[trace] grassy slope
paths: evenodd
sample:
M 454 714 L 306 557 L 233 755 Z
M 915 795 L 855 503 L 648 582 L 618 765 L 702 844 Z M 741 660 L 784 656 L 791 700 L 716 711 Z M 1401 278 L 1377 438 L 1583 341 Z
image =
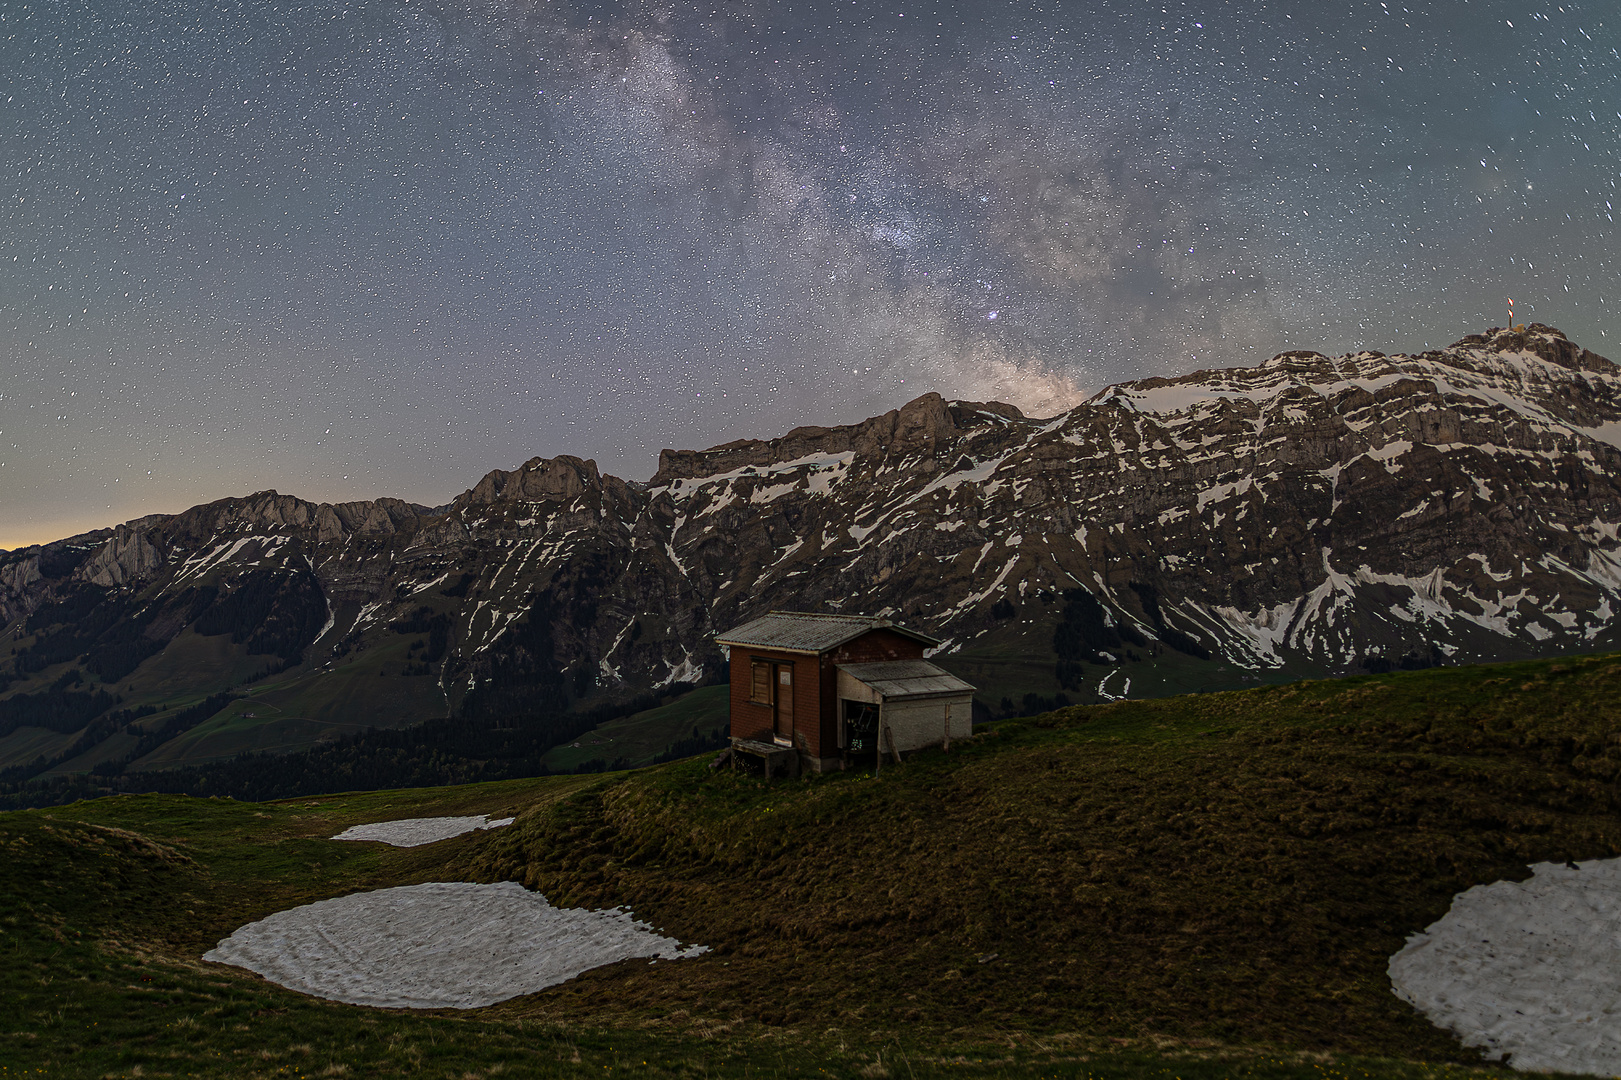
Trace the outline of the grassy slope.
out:
M 145 661 L 113 688 L 131 705 L 200 700 L 210 694 L 239 684 L 276 661 L 274 657 L 248 654 L 245 646 L 232 644 L 229 635 L 202 636 L 188 629 L 171 641 L 163 651 Z
M 966 642 L 960 650 L 932 658 L 935 662 L 976 686 L 976 698 L 995 713 L 1001 713 L 1004 697 L 1021 709 L 1025 693 L 1033 693 L 1049 699 L 1061 691 L 1078 704 L 1094 704 L 1120 696 L 1129 678 L 1131 697 L 1136 698 L 1227 690 L 1260 683 L 1276 683 L 1323 675 L 1321 669 L 1293 664 L 1280 669 L 1251 671 L 1218 660 L 1202 660 L 1167 648 L 1154 657 L 1147 648 L 1131 647 L 1140 659 L 1109 666 L 1087 661 L 1079 688 L 1064 689 L 1057 680 L 1053 635 L 1061 613 L 1055 604 L 1025 603 L 1014 620 L 997 624 L 987 636 Z M 1106 676 L 1109 698 L 1101 697 L 1097 689 Z
M 1012 724 L 872 777 L 852 774 L 767 785 L 684 762 L 635 773 L 255 804 L 135 796 L 0 816 L 0 1061 L 62 1075 L 185 1073 L 288 1076 L 342 1066 L 351 1075 L 456 1075 L 504 1064 L 509 1075 L 875 1074 L 879 1053 L 894 1075 L 1041 1075 L 1045 1067 L 1110 1076 L 1333 1076 L 1462 1074 L 1416 1063 L 1468 1057 L 1391 995 L 1383 965 L 1408 934 L 1439 918 L 1459 889 L 1524 873 L 1526 861 L 1609 856 L 1621 851 L 1617 730 L 1621 656 L 1368 678 L 1073 710 Z M 310 1000 L 194 958 L 241 922 L 305 901 L 385 884 L 518 877 L 562 904 L 626 904 L 665 930 L 716 948 L 695 962 L 611 965 L 541 994 L 455 1017 L 362 1010 Z M 409 851 L 321 839 L 354 822 L 420 814 L 516 811 L 517 825 Z
M 174 739 L 132 765 L 131 771 L 187 765 L 229 758 L 244 751 L 301 749 L 327 739 L 371 728 L 405 727 L 447 714 L 448 705 L 435 677 L 402 677 L 411 638 L 376 628 L 362 645 L 325 669 L 315 670 L 329 650 L 312 647 L 305 665 L 256 683 L 256 704 L 238 704 Z M 148 705 L 163 709 L 147 726 L 216 692 L 244 690 L 244 683 L 279 662 L 275 656 L 250 654 L 227 635 L 200 636 L 189 628 L 119 682 L 105 686 L 128 709 Z M 58 734 L 26 727 L 0 741 L 0 767 L 24 763 L 70 746 L 78 733 Z M 39 692 L 76 665 L 61 663 L 17 681 L 0 697 Z M 52 770 L 52 774 L 82 771 L 128 747 L 116 742 Z M 34 641 L 33 635 L 14 640 L 25 645 Z M 101 685 L 90 676 L 87 685 Z
M 685 938 L 716 944 L 730 963 L 638 982 L 607 1001 L 580 986 L 557 993 L 559 1010 L 585 1016 L 609 1008 L 742 1010 L 779 1023 L 928 1027 L 944 1032 L 1007 1029 L 1248 1042 L 1429 1057 L 1454 1055 L 1454 1045 L 1391 996 L 1383 967 L 1408 935 L 1441 917 L 1455 893 L 1474 884 L 1526 876 L 1526 862 L 1621 854 L 1621 807 L 1614 781 L 1621 766 L 1621 657 L 1426 672 L 1084 708 L 1005 726 L 949 753 L 929 752 L 877 779 L 858 773 L 776 786 L 706 774 L 700 761 L 613 779 L 493 837 L 468 867 L 486 878 L 516 877 L 567 904 L 627 903 Z
M 689 738 L 695 726 L 706 736 L 713 728 L 725 729 L 729 722 L 729 686 L 724 684 L 698 688 L 669 703 L 600 725 L 571 744 L 555 748 L 544 757 L 547 768 L 564 773 L 589 760 L 599 759 L 611 762 L 623 757 L 631 768 L 646 765 L 680 739 Z
M 59 733 L 36 727 L 22 727 L 0 739 L 0 768 L 29 763 L 39 757 L 52 758 L 66 751 L 76 740 L 76 732 Z
M 245 751 L 288 751 L 367 729 L 403 727 L 446 714 L 445 697 L 433 677 L 400 677 L 409 642 L 403 635 L 383 634 L 378 647 L 349 655 L 325 671 L 309 671 L 307 666 L 240 689 L 241 693 L 253 689 L 252 700 L 234 703 L 212 718 L 164 744 L 131 766 L 131 771 L 166 768 L 226 759 Z
M 196 764 L 231 758 L 242 752 L 291 751 L 372 728 L 404 727 L 446 714 L 445 695 L 432 677 L 380 676 L 378 660 L 370 657 L 365 661 L 339 665 L 331 672 L 278 676 L 238 691 L 251 695 L 226 707 L 213 717 L 169 741 L 131 765 L 131 772 Z M 405 645 L 403 640 L 397 651 L 403 656 Z M 396 674 L 400 664 L 387 665 Z

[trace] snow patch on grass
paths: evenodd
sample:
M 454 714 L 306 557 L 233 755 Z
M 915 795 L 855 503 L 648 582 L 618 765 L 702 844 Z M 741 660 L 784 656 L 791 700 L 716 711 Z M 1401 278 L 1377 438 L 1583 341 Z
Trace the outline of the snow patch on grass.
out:
M 501 827 L 513 823 L 513 818 L 491 820 L 485 815 L 401 819 L 353 826 L 332 837 L 333 840 L 378 841 L 399 847 L 413 847 L 440 841 L 471 831 Z
M 477 1008 L 557 985 L 587 970 L 630 958 L 683 959 L 709 951 L 703 946 L 684 947 L 621 910 L 559 909 L 515 882 L 488 884 L 437 882 L 353 894 L 281 911 L 241 928 L 203 956 L 205 960 L 247 968 L 288 989 L 330 1000 L 384 1008 Z
M 1535 863 L 1531 880 L 1478 886 L 1459 894 L 1445 917 L 1413 937 L 1388 965 L 1394 991 L 1440 1027 L 1455 1033 L 1466 1046 L 1483 1048 L 1490 1060 L 1507 1059 L 1514 1069 L 1613 1076 L 1621 1073 L 1621 1031 L 1615 1015 L 1621 1004 L 1621 858 L 1578 864 Z

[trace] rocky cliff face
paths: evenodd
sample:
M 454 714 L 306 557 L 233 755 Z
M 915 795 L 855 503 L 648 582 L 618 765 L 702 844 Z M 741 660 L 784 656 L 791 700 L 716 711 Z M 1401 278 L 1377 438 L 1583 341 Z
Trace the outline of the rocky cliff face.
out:
M 629 484 L 578 458 L 538 459 L 489 475 L 439 513 L 394 500 L 327 505 L 263 491 L 0 557 L 0 618 L 20 656 L 11 660 L 15 694 L 94 652 L 30 654 L 99 601 L 121 605 L 107 626 L 192 590 L 242 619 L 283 617 L 315 595 L 325 609 L 309 639 L 282 649 L 289 681 L 379 677 L 392 665 L 413 687 L 414 716 L 467 706 L 495 710 L 529 692 L 557 705 L 713 675 L 721 662 L 711 635 L 774 607 L 888 614 L 945 639 L 944 662 L 1015 664 L 1082 700 L 1160 687 L 1151 672 L 1207 671 L 1211 686 L 1286 671 L 1330 672 L 1612 647 L 1621 586 L 1621 374 L 1614 364 L 1537 325 L 1472 337 L 1419 356 L 1283 354 L 1259 366 L 1119 384 L 1060 417 L 1034 420 L 1001 403 L 948 402 L 933 394 L 854 426 L 798 429 L 774 441 L 740 441 L 703 451 L 665 451 L 649 484 Z M 158 653 L 115 682 L 134 697 Z M 231 640 L 245 647 L 256 631 L 244 626 Z
M 1150 642 L 1176 631 L 1236 665 L 1263 669 L 1297 661 L 1345 671 L 1374 656 L 1427 648 L 1460 660 L 1609 641 L 1615 603 L 1621 420 L 1616 367 L 1545 327 L 1467 338 L 1449 349 L 1417 356 L 1285 354 L 1256 367 L 1120 385 L 1051 421 L 929 397 L 860 428 L 666 458 L 649 497 L 670 505 L 672 562 L 723 623 L 753 613 L 762 598 L 774 606 L 840 605 L 900 615 L 961 647 L 995 630 L 990 608 L 1083 589 L 1116 621 Z

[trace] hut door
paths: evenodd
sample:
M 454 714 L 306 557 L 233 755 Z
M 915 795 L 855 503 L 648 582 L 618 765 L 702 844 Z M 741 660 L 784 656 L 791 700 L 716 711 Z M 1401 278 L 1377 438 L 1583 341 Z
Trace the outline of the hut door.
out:
M 775 699 L 775 735 L 778 741 L 791 742 L 794 728 L 794 703 L 793 670 L 790 665 L 777 666 L 777 681 Z
M 846 747 L 852 755 L 874 754 L 877 743 L 879 708 L 877 704 L 844 700 L 845 718 Z

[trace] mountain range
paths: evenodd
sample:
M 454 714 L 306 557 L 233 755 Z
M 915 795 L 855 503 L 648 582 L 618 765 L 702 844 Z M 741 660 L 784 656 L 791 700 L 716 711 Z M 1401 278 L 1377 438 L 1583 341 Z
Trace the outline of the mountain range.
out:
M 1283 353 L 1257 366 L 1119 383 L 1058 417 L 1032 419 L 1008 404 L 944 400 L 934 393 L 852 426 L 799 428 L 771 441 L 742 440 L 699 451 L 664 451 L 650 481 L 624 481 L 577 457 L 538 458 L 488 475 L 445 507 L 429 508 L 394 499 L 321 505 L 267 490 L 0 555 L 0 780 L 15 784 L 86 771 L 127 775 L 227 759 L 246 750 L 284 751 L 441 718 L 491 732 L 553 722 L 536 748 L 725 673 L 713 635 L 774 608 L 883 615 L 942 639 L 934 659 L 979 686 L 981 712 L 1003 716 L 1049 706 L 1359 672 L 1616 649 L 1621 597 L 1621 371 L 1551 327 L 1535 324 L 1470 335 L 1446 348 L 1414 355 Z

